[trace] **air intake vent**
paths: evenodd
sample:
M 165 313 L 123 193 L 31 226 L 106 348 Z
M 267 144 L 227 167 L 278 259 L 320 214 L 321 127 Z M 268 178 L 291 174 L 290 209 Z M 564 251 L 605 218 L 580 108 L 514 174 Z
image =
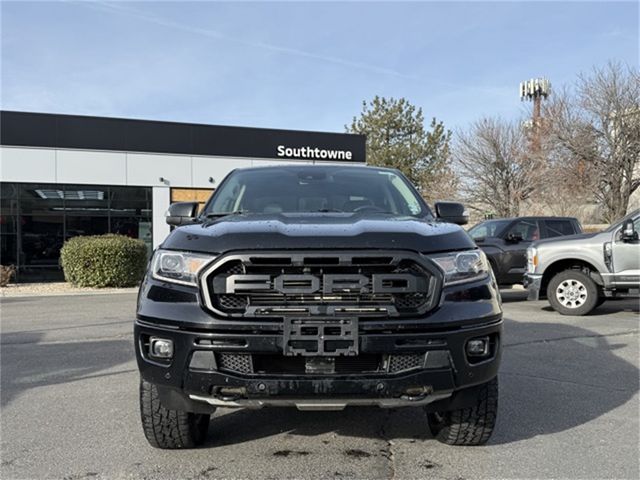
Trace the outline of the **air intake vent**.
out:
M 251 354 L 222 353 L 217 353 L 216 357 L 218 368 L 221 370 L 246 374 L 253 373 L 253 366 Z
M 389 359 L 389 373 L 396 373 L 423 367 L 425 360 L 425 354 L 399 354 L 391 355 Z

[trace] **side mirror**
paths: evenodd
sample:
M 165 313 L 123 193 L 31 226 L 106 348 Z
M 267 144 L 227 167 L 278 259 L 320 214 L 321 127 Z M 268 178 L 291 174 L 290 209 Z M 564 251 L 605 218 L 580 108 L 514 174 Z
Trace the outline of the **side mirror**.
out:
M 180 226 L 195 223 L 198 211 L 199 204 L 196 202 L 178 202 L 170 205 L 165 215 L 166 224 L 173 226 Z
M 440 221 L 462 225 L 466 225 L 469 220 L 469 216 L 463 204 L 455 202 L 437 202 L 434 204 L 436 216 Z
M 508 233 L 506 240 L 513 243 L 518 243 L 522 241 L 523 241 L 523 237 L 522 233 L 518 232 Z
M 630 221 L 625 222 L 622 232 L 621 237 L 622 241 L 628 242 L 638 240 L 638 231 L 636 233 L 633 221 L 629 220 Z

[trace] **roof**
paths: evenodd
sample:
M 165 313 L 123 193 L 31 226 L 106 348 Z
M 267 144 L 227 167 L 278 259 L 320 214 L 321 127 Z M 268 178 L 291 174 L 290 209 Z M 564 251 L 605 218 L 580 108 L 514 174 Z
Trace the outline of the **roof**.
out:
M 212 156 L 259 158 L 305 159 L 301 157 L 278 155 L 278 148 L 301 150 L 306 148 L 350 152 L 348 162 L 365 163 L 365 136 L 353 134 L 211 125 L 148 120 L 12 111 L 0 111 L 0 143 L 5 146 L 37 147 L 67 149 L 105 150 Z M 316 157 L 319 162 L 324 160 Z

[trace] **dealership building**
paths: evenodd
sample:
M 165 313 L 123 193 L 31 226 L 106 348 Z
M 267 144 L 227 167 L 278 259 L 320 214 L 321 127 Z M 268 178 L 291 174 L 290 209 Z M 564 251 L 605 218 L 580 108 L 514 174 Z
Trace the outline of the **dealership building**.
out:
M 59 263 L 59 251 L 65 240 L 73 236 L 117 233 L 144 240 L 150 250 L 160 244 L 170 231 L 163 217 L 170 203 L 176 201 L 195 201 L 203 203 L 228 172 L 236 168 L 276 164 L 365 163 L 365 136 L 351 134 L 265 129 L 112 118 L 2 111 L 0 115 L 0 264 L 17 266 L 17 281 L 37 281 L 62 278 Z

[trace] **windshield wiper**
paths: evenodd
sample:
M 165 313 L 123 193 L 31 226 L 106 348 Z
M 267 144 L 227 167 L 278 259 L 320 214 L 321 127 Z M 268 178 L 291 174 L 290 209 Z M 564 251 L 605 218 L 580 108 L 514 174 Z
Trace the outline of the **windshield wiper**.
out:
M 324 209 L 315 210 L 315 212 L 322 213 L 344 213 L 344 211 L 339 209 L 335 209 L 323 208 Z
M 207 213 L 204 218 L 211 219 L 219 218 L 227 216 L 244 214 L 249 212 L 245 210 L 239 210 L 235 211 L 229 212 Z

